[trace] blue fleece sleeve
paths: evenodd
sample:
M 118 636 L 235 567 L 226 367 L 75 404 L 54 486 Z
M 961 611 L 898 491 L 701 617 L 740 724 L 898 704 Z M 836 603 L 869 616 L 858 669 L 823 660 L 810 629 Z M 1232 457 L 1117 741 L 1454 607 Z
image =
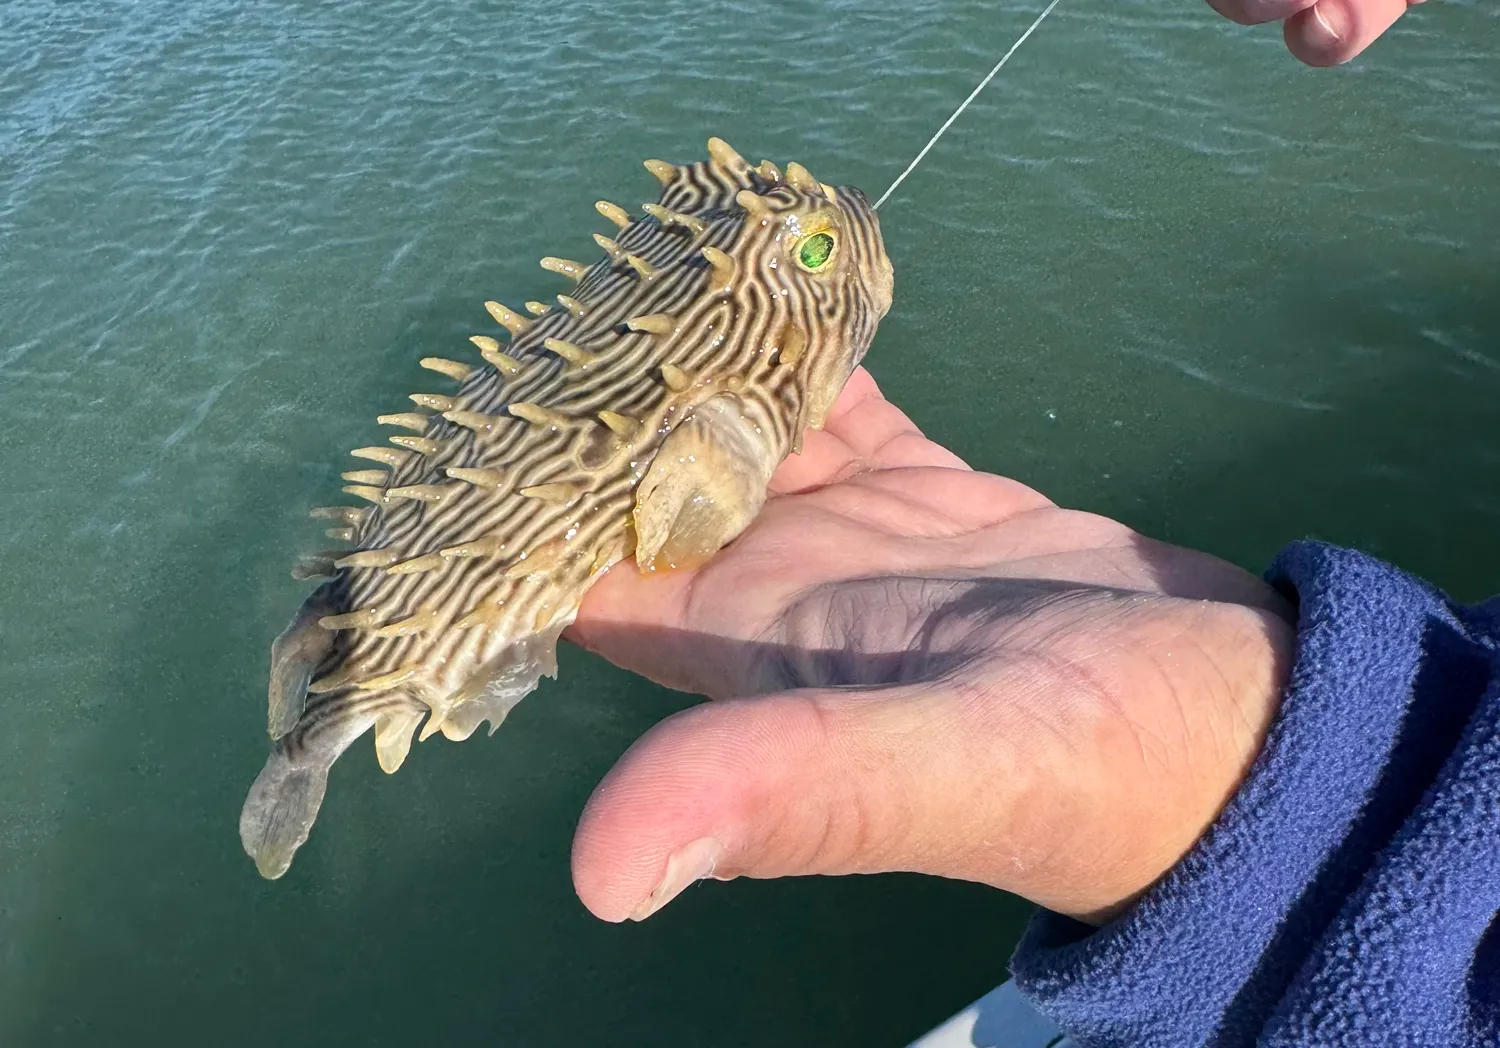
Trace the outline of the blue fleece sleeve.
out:
M 1032 921 L 1011 963 L 1016 982 L 1040 1010 L 1090 1048 L 1500 1045 L 1500 598 L 1475 608 L 1456 605 L 1431 587 L 1363 554 L 1303 541 L 1282 551 L 1267 577 L 1298 605 L 1297 654 L 1281 708 L 1253 770 L 1209 832 L 1142 900 L 1109 925 L 1096 929 L 1045 910 Z

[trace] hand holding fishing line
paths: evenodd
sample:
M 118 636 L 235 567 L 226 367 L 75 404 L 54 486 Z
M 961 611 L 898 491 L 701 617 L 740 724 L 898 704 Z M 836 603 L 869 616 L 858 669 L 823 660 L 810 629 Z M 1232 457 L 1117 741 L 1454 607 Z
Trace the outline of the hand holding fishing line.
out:
M 1247 25 L 1283 21 L 1286 44 L 1291 53 L 1305 63 L 1314 66 L 1331 66 L 1346 62 L 1357 56 L 1396 22 L 1412 6 L 1425 0 L 1206 0 L 1216 11 L 1236 22 Z
M 574 880 L 584 904 L 606 921 L 647 916 L 696 879 L 912 870 L 987 883 L 1088 920 L 1115 911 L 1173 865 L 1212 821 L 1256 754 L 1274 709 L 1292 640 L 1278 597 L 1260 580 L 1205 554 L 1153 542 L 1108 519 L 1060 508 L 1018 482 L 971 470 L 920 432 L 861 369 L 851 380 L 824 431 L 809 433 L 804 453 L 788 460 L 773 480 L 774 497 L 742 538 L 698 571 L 650 576 L 612 570 L 589 595 L 571 637 L 612 661 L 664 684 L 724 699 L 668 717 L 633 746 L 592 796 L 575 837 Z

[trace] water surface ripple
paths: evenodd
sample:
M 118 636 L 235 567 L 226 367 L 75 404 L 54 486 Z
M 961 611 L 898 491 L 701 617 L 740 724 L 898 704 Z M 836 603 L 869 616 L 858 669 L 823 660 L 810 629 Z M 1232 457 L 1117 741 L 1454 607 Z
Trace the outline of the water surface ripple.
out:
M 292 557 L 321 541 L 305 510 L 336 497 L 343 450 L 371 441 L 375 418 L 424 382 L 415 361 L 489 327 L 482 300 L 544 298 L 559 288 L 534 262 L 544 254 L 593 258 L 599 196 L 633 206 L 653 192 L 641 158 L 694 159 L 708 135 L 879 194 L 1042 4 L 629 0 L 609 6 L 469 1 L 386 4 L 11 0 L 0 13 L 0 506 L 0 687 L 7 719 L 0 764 L 0 1040 L 9 1045 L 174 1044 L 860 1045 L 901 1043 L 1000 980 L 1026 907 L 986 888 L 901 877 L 710 885 L 641 926 L 607 927 L 586 916 L 568 882 L 569 836 L 588 790 L 645 727 L 689 702 L 566 650 L 563 679 L 528 699 L 494 739 L 421 745 L 398 777 L 384 778 L 364 743 L 338 765 L 317 835 L 282 883 L 260 882 L 234 830 L 242 795 L 262 762 L 266 649 L 306 589 L 286 576 Z M 1470 598 L 1500 590 L 1500 194 L 1500 11 L 1480 0 L 1425 5 L 1357 66 L 1329 73 L 1297 67 L 1272 32 L 1227 26 L 1194 0 L 1068 0 L 881 211 L 898 278 L 896 303 L 869 360 L 889 394 L 967 459 L 1164 538 L 1201 546 L 1258 570 L 1281 543 L 1305 533 L 1363 546 Z

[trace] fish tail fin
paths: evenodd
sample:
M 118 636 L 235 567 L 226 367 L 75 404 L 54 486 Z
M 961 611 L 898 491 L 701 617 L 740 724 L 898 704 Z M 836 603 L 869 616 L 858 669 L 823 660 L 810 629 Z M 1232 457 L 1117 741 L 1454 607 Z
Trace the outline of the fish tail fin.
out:
M 322 803 L 331 766 L 351 743 L 375 724 L 379 711 L 362 709 L 360 703 L 339 709 L 338 697 L 309 709 L 307 722 L 274 743 L 264 766 L 250 788 L 241 814 L 239 828 L 242 845 L 263 877 L 275 880 L 287 871 L 297 850 L 307 840 Z
M 329 763 L 296 763 L 287 755 L 285 747 L 277 746 L 251 788 L 241 814 L 239 827 L 242 844 L 264 878 L 277 879 L 286 872 L 296 851 L 307 839 L 326 790 Z

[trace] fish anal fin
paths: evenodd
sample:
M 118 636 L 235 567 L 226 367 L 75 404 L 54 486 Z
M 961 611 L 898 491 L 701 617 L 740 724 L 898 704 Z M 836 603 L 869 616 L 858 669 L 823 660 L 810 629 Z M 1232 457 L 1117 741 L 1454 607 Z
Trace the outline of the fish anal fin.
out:
M 701 565 L 749 526 L 765 501 L 767 484 L 779 460 L 766 437 L 767 427 L 759 426 L 746 416 L 746 402 L 732 393 L 720 393 L 697 406 L 666 438 L 637 490 L 634 518 L 637 541 L 635 556 L 640 570 L 687 569 Z
M 382 770 L 387 774 L 393 774 L 402 766 L 411 749 L 414 732 L 428 711 L 426 705 L 416 705 L 382 714 L 375 722 L 375 746 L 377 759 Z

